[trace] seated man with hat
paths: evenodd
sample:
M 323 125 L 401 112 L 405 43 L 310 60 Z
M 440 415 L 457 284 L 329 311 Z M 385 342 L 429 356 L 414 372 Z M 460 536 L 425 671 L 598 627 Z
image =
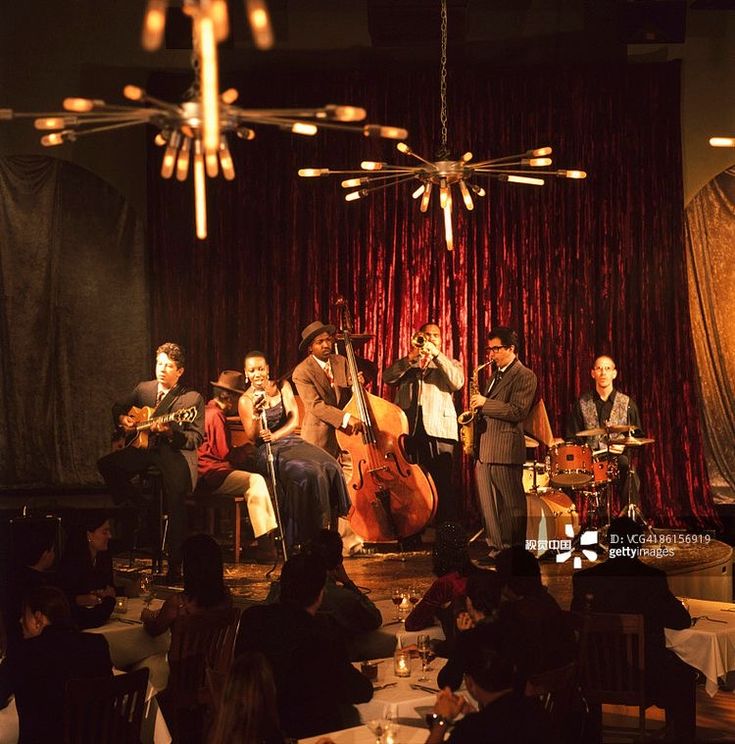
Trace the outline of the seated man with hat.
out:
M 258 541 L 258 561 L 270 563 L 275 557 L 272 531 L 277 528 L 273 506 L 266 482 L 262 475 L 244 469 L 249 449 L 245 447 L 232 447 L 231 436 L 226 419 L 228 414 L 236 411 L 239 398 L 246 388 L 243 374 L 232 369 L 221 372 L 217 381 L 211 383 L 214 389 L 214 396 L 205 406 L 205 438 L 198 451 L 199 488 L 213 495 L 244 495 L 254 535 Z
M 333 353 L 335 326 L 316 320 L 304 328 L 299 349 L 302 353 L 307 349 L 309 354 L 294 370 L 292 377 L 305 408 L 305 416 L 301 428 L 301 435 L 304 440 L 320 447 L 336 458 L 340 457 L 340 449 L 336 437 L 336 429 L 341 429 L 350 434 L 359 432 L 364 424 L 360 420 L 341 409 L 351 396 L 351 385 L 345 357 Z

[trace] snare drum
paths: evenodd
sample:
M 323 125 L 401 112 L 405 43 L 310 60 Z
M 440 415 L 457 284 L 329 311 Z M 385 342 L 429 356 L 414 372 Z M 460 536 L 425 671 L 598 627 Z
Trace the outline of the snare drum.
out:
M 579 521 L 575 506 L 572 500 L 563 492 L 551 489 L 539 490 L 538 495 L 526 494 L 526 501 L 528 514 L 526 534 L 527 548 L 537 556 L 542 554 L 551 548 L 557 549 L 561 547 L 556 541 L 569 541 L 579 531 Z M 571 525 L 573 534 L 567 534 L 567 525 Z M 548 541 L 554 541 L 551 546 Z
M 528 493 L 532 491 L 534 484 L 534 477 L 533 468 L 536 467 L 536 484 L 537 488 L 546 488 L 549 484 L 549 476 L 542 463 L 526 462 L 523 467 L 523 482 L 524 492 Z
M 618 469 L 617 464 L 614 460 L 608 459 L 601 459 L 593 461 L 593 467 L 594 485 L 605 485 L 616 478 L 618 474 Z
M 552 446 L 548 456 L 548 468 L 552 485 L 564 487 L 579 488 L 589 483 L 593 478 L 593 460 L 592 451 L 589 446 L 569 443 Z

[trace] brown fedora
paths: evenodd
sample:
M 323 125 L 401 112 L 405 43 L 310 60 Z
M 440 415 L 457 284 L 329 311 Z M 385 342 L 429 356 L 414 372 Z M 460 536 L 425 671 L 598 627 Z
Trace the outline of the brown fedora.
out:
M 246 383 L 243 374 L 235 370 L 225 370 L 221 372 L 217 381 L 211 381 L 210 383 L 213 387 L 218 388 L 241 395 L 245 392 Z
M 299 346 L 299 351 L 304 351 L 318 335 L 326 332 L 331 335 L 336 332 L 336 326 L 329 324 L 325 324 L 318 320 L 305 327 L 301 333 L 302 339 Z

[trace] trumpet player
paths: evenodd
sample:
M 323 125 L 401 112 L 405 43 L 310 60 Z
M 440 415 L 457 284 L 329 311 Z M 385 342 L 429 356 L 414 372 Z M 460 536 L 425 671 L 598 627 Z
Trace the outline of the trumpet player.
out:
M 409 352 L 384 370 L 383 381 L 396 386 L 395 403 L 406 412 L 409 423 L 409 436 L 407 440 L 407 451 L 412 460 L 426 469 L 433 478 L 438 494 L 437 524 L 457 518 L 457 502 L 452 483 L 453 452 L 458 440 L 457 416 L 452 395 L 464 386 L 464 372 L 459 362 L 446 356 L 442 351 L 442 335 L 439 326 L 433 323 L 425 323 L 413 336 Z
M 489 547 L 489 557 L 492 561 L 500 551 L 507 547 L 525 544 L 527 510 L 522 478 L 522 467 L 526 456 L 523 425 L 533 402 L 537 387 L 537 376 L 521 363 L 516 354 L 518 341 L 516 332 L 507 326 L 497 326 L 490 331 L 486 347 L 487 358 L 493 363 L 494 373 L 486 386 L 484 395 L 478 392 L 470 397 L 470 406 L 481 417 L 478 456 L 475 466 L 476 483 Z

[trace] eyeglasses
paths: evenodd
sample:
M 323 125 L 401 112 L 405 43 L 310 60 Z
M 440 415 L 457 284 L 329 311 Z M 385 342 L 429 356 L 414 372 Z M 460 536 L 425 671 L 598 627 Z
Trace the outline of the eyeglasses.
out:
M 593 368 L 595 372 L 604 372 L 608 373 L 614 371 L 615 367 L 606 366 L 602 367 L 597 366 Z
M 506 349 L 510 347 L 506 346 L 489 346 L 491 347 L 486 347 L 486 351 L 489 352 L 496 353 L 503 349 Z

